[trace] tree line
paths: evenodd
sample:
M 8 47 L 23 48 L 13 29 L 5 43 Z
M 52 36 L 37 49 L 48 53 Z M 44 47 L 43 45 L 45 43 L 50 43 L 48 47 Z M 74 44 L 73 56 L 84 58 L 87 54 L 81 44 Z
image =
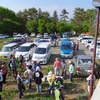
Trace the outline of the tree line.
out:
M 0 6 L 0 34 L 5 34 L 3 33 L 12 34 L 13 32 L 24 33 L 30 33 L 35 32 L 36 34 L 39 33 L 43 33 L 47 32 L 48 33 L 52 33 L 56 32 L 58 33 L 69 32 L 73 30 L 77 32 L 77 33 L 86 32 L 92 31 L 92 33 L 94 32 L 94 28 L 95 24 L 97 10 L 95 9 L 87 9 L 85 12 L 83 8 L 75 8 L 73 18 L 69 19 L 68 14 L 71 12 L 67 12 L 67 10 L 66 9 L 62 9 L 60 16 L 60 18 L 59 19 L 56 9 L 54 12 L 52 16 L 50 16 L 50 13 L 46 11 L 44 13 L 39 7 L 38 11 L 37 9 L 33 7 L 34 8 L 25 9 L 22 11 L 20 10 L 16 15 L 13 11 L 6 8 Z

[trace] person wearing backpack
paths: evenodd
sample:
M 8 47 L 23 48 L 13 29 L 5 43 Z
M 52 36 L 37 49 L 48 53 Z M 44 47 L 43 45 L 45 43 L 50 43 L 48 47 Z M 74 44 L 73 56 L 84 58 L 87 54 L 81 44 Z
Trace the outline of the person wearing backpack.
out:
M 6 83 L 6 79 L 7 71 L 8 71 L 6 66 L 5 63 L 6 62 L 2 62 L 1 68 L 1 72 L 3 77 L 3 83 L 5 84 Z
M 3 77 L 1 71 L 2 68 L 0 68 L 0 92 L 2 92 L 3 81 Z
M 31 83 L 33 75 L 32 67 L 31 64 L 25 72 L 24 71 L 24 76 L 28 78 L 29 82 L 29 89 L 33 89 L 31 87 Z
M 23 84 L 23 80 L 21 76 L 21 72 L 18 72 L 17 81 L 17 85 L 19 92 L 19 99 L 21 99 L 21 95 L 22 97 L 24 90 L 25 92 L 25 86 Z

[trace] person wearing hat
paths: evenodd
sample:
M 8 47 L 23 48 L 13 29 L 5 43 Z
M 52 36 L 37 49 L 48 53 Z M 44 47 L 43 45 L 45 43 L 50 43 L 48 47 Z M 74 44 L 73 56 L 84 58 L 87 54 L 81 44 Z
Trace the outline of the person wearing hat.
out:
M 52 72 L 51 70 L 48 74 L 47 78 L 48 84 L 49 82 L 49 94 L 52 94 L 50 92 L 51 92 L 52 80 Z
M 37 65 L 37 61 L 35 61 L 34 60 L 32 69 L 36 71 L 36 68 L 39 67 L 40 67 L 38 63 Z
M 59 60 L 58 61 L 58 57 L 54 60 L 56 60 L 54 63 L 55 75 L 57 75 L 58 77 L 59 73 L 59 67 L 61 67 L 61 64 Z
M 89 75 L 86 79 L 88 82 L 88 93 L 90 89 L 90 82 L 92 74 L 91 76 L 92 72 L 92 70 L 88 70 L 89 74 Z M 95 87 L 95 75 L 93 75 L 94 82 L 93 83 L 93 90 Z
M 12 59 L 12 62 L 10 63 L 11 71 L 13 71 L 13 76 L 15 80 L 17 76 L 17 63 L 16 64 L 15 59 Z M 16 75 L 16 76 L 14 76 L 14 72 Z
M 29 68 L 27 67 L 31 65 L 31 63 L 27 57 L 25 60 L 25 66 L 27 70 Z
M 71 61 L 69 61 L 69 73 L 70 83 L 72 83 L 72 79 L 74 71 L 74 68 Z
M 64 100 L 64 97 L 62 93 L 62 89 L 64 88 L 64 85 L 61 84 L 55 91 L 55 100 Z
M 3 81 L 3 77 L 1 71 L 2 68 L 0 66 L 0 92 L 2 92 Z M 1 99 L 0 98 L 0 100 L 1 100 Z
M 40 72 L 40 67 L 37 67 L 35 72 L 33 76 L 34 79 L 36 84 L 37 90 L 37 92 L 42 92 L 42 81 L 43 75 L 41 71 Z
M 62 75 L 64 80 L 66 77 L 66 69 L 67 65 L 64 59 L 61 61 L 62 71 Z
M 6 81 L 7 70 L 8 71 L 6 66 L 5 63 L 6 62 L 2 62 L 1 68 L 1 72 L 3 77 L 3 81 L 4 85 Z

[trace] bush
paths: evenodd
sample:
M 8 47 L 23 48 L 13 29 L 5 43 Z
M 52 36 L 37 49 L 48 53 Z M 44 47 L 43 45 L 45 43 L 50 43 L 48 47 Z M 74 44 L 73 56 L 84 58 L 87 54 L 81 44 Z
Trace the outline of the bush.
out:
M 45 69 L 46 73 L 51 72 L 49 71 L 54 71 L 54 68 L 50 66 L 47 66 Z

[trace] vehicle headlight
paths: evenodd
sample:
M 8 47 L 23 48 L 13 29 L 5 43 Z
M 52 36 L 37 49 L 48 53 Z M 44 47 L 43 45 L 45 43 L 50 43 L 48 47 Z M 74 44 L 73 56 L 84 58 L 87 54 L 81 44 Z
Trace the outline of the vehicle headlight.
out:
M 61 53 L 62 54 L 63 54 L 62 50 Z
M 46 56 L 45 56 L 42 58 L 46 59 Z

